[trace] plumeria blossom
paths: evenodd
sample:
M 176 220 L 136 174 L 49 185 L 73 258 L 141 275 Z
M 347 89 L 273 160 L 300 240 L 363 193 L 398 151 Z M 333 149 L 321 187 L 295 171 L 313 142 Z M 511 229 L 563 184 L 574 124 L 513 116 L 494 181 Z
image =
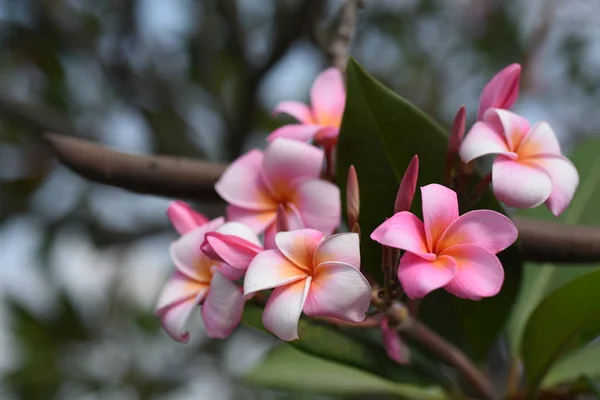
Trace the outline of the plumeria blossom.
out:
M 501 288 L 504 278 L 503 268 L 496 254 L 514 243 L 517 237 L 517 229 L 509 218 L 497 212 L 489 210 L 480 210 L 470 211 L 459 217 L 457 196 L 454 191 L 438 184 L 431 184 L 421 188 L 423 213 L 423 223 L 413 214 L 406 211 L 397 213 L 382 224 L 370 235 L 372 239 L 384 245 L 406 250 L 399 263 L 398 277 L 406 294 L 411 298 L 421 298 L 437 288 L 443 288 L 458 297 L 478 300 L 482 298 L 496 295 Z
M 345 105 L 346 95 L 342 74 L 338 68 L 329 68 L 321 73 L 314 82 L 310 92 L 311 106 L 295 101 L 285 101 L 278 104 L 272 112 L 276 115 L 282 113 L 288 114 L 295 118 L 300 123 L 282 126 L 269 135 L 268 140 L 271 141 L 277 138 L 287 138 L 302 141 L 308 141 L 314 139 L 315 143 L 336 142 Z
M 506 67 L 496 74 L 486 85 L 483 90 L 478 111 L 477 119 L 481 120 L 488 109 L 495 108 L 510 110 L 518 98 L 521 67 L 519 64 L 515 63 Z
M 301 229 L 293 231 L 277 233 L 275 240 L 277 248 L 259 253 L 250 263 L 244 281 L 244 294 L 246 298 L 259 291 L 270 289 L 274 289 L 266 305 L 262 319 L 264 327 L 283 340 L 290 341 L 298 338 L 298 323 L 301 313 L 311 316 L 331 317 L 352 322 L 362 322 L 365 318 L 365 314 L 370 304 L 371 287 L 360 271 L 359 235 L 355 233 L 342 233 L 325 237 L 321 231 L 310 229 Z
M 498 154 L 493 163 L 492 172 L 492 180 L 493 190 L 497 198 L 509 206 L 520 208 L 532 208 L 544 203 L 556 217 L 569 206 L 579 182 L 578 172 L 573 164 L 562 155 L 559 143 L 551 127 L 545 121 L 531 126 L 527 120 L 513 112 L 497 109 L 489 109 L 484 115 L 483 120 L 474 125 L 464 140 L 459 153 L 462 160 L 467 163 L 486 154 Z
M 323 151 L 308 144 L 288 139 L 278 139 L 270 143 L 264 153 L 258 150 L 253 150 L 234 161 L 215 185 L 216 191 L 230 204 L 227 209 L 228 219 L 246 224 L 259 233 L 265 232 L 265 247 L 270 248 L 274 246 L 274 236 L 276 232 L 276 217 L 279 204 L 284 206 L 287 216 L 289 229 L 310 228 L 317 229 L 329 235 L 339 225 L 341 209 L 339 188 L 335 185 L 319 178 L 323 163 Z
M 383 342 L 386 353 L 390 358 L 399 364 L 406 365 L 410 363 L 410 351 L 407 345 L 402 340 L 399 333 L 389 325 L 389 318 L 385 315 L 381 320 L 380 327 L 381 329 Z
M 163 289 L 158 300 L 155 312 L 161 318 L 164 329 L 175 341 L 186 342 L 190 339 L 185 326 L 193 311 L 202 303 L 201 314 L 208 336 L 215 338 L 224 338 L 230 335 L 240 321 L 244 304 L 241 288 L 232 281 L 242 277 L 245 271 L 222 262 L 212 260 L 201 251 L 201 246 L 207 233 L 214 231 L 221 234 L 238 237 L 257 246 L 261 246 L 257 236 L 249 227 L 237 222 L 225 222 L 222 217 L 210 221 L 181 202 L 175 202 L 169 207 L 168 216 L 181 237 L 171 244 L 170 251 L 176 270 Z

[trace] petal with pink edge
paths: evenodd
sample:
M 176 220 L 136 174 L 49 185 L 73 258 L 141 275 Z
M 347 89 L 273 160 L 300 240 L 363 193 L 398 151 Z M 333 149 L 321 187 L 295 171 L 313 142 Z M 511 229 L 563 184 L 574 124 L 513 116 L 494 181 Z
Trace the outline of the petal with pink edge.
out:
M 504 270 L 499 260 L 494 254 L 483 248 L 475 245 L 467 244 L 450 247 L 445 250 L 443 254 L 451 257 L 455 260 L 457 266 L 454 278 L 443 288 L 458 297 L 475 300 L 479 300 L 484 297 L 490 297 L 498 294 L 502 286 L 504 279 Z
M 437 184 L 430 184 L 421 188 L 423 217 L 428 248 L 435 252 L 435 247 L 438 240 L 449 225 L 458 218 L 459 213 L 457 196 L 454 191 L 444 186 Z
M 230 205 L 226 208 L 226 212 L 228 220 L 243 223 L 249 227 L 258 234 L 262 233 L 270 225 L 275 221 L 276 215 L 276 205 L 274 205 L 272 209 L 260 211 L 242 208 Z
M 306 143 L 288 139 L 277 139 L 270 143 L 265 152 L 262 168 L 262 174 L 264 182 L 274 197 L 284 200 L 298 180 L 309 178 L 315 179 L 320 177 L 323 164 L 323 152 L 315 147 Z
M 462 161 L 466 163 L 470 162 L 475 159 L 488 154 L 513 154 L 516 158 L 516 154 L 510 152 L 508 145 L 501 131 L 495 130 L 491 125 L 484 122 L 476 122 L 465 137 L 460 147 L 459 154 Z
M 484 121 L 488 124 L 495 130 L 502 133 L 506 140 L 508 147 L 512 152 L 516 152 L 518 148 L 529 133 L 530 127 L 528 120 L 517 114 L 507 110 L 499 109 L 489 109 L 484 116 Z
M 315 266 L 327 262 L 341 262 L 350 265 L 355 269 L 360 270 L 360 265 L 361 261 L 360 256 L 360 241 L 358 233 L 340 233 L 326 237 L 317 247 L 314 253 L 312 264 Z
M 569 205 L 573 197 L 579 183 L 579 176 L 576 168 L 568 158 L 561 156 L 551 156 L 546 156 L 532 159 L 529 161 L 543 168 L 549 175 L 552 182 L 552 191 L 545 204 L 555 216 L 559 216 Z
M 226 235 L 216 232 L 206 233 L 205 239 L 211 250 L 215 252 L 223 261 L 234 268 L 242 270 L 246 270 L 254 257 L 262 250 L 262 246 L 258 246 L 248 241 L 232 235 Z
M 298 267 L 308 272 L 313 270 L 313 258 L 315 250 L 324 236 L 322 232 L 314 229 L 302 229 L 298 230 L 277 233 L 275 237 L 275 241 L 278 249 L 292 262 Z
M 328 68 L 320 74 L 314 82 L 311 91 L 311 103 L 314 115 L 317 122 L 322 125 L 334 126 L 339 127 L 344 110 L 346 98 L 346 93 L 343 79 L 341 71 L 336 68 Z
M 452 224 L 448 228 L 440 240 L 439 247 L 440 252 L 446 249 L 457 245 L 470 244 L 479 246 L 495 254 L 505 249 L 511 245 L 516 241 L 518 234 L 518 230 L 512 221 L 504 215 L 498 212 L 490 210 L 475 210 L 466 213 L 461 216 Z
M 398 277 L 403 288 L 408 297 L 415 299 L 422 298 L 432 291 L 445 286 L 453 279 L 456 269 L 456 263 L 451 257 L 442 255 L 433 260 L 426 260 L 410 252 L 406 252 L 400 259 L 398 271 Z
M 244 306 L 244 302 L 240 288 L 221 274 L 216 272 L 211 283 L 209 293 L 201 308 L 201 312 L 206 331 L 209 337 L 223 339 L 229 336 L 240 323 Z
M 284 101 L 277 104 L 272 112 L 273 116 L 283 113 L 290 115 L 303 124 L 310 124 L 314 123 L 312 113 L 310 108 L 305 104 L 301 103 L 297 101 Z
M 187 204 L 181 201 L 172 201 L 167 210 L 167 215 L 175 230 L 182 235 L 208 222 L 208 218 L 195 211 Z
M 520 159 L 526 159 L 537 155 L 548 154 L 561 155 L 560 145 L 556 136 L 549 124 L 544 121 L 533 126 L 517 150 Z
M 316 267 L 310 289 L 303 308 L 306 315 L 313 316 L 331 317 L 353 322 L 361 322 L 366 318 L 365 314 L 369 307 L 371 299 L 371 287 L 363 275 L 353 266 L 340 262 L 325 262 Z
M 305 142 L 312 140 L 315 136 L 322 128 L 320 125 L 309 125 L 291 124 L 289 125 L 285 125 L 278 128 L 268 135 L 267 140 L 270 142 L 274 141 L 275 139 L 282 138 Z
M 521 67 L 518 63 L 513 63 L 500 71 L 487 83 L 483 90 L 478 111 L 477 119 L 482 119 L 485 112 L 490 108 L 510 109 L 514 104 L 518 98 Z
M 300 280 L 305 279 L 307 275 L 306 271 L 298 267 L 284 256 L 279 250 L 267 250 L 260 253 L 253 259 L 248 268 L 244 281 L 244 297 L 247 299 L 249 295 L 262 290 L 269 289 L 285 285 Z
M 306 228 L 301 218 L 301 216 L 297 208 L 293 204 L 289 203 L 285 207 L 285 217 L 287 218 L 288 230 L 294 230 Z M 275 237 L 278 232 L 277 223 L 273 222 L 265 231 L 264 236 L 264 249 L 276 249 Z
M 161 316 L 161 323 L 164 329 L 173 340 L 184 343 L 189 342 L 189 333 L 186 329 L 187 322 L 188 322 L 192 312 L 194 311 L 198 304 L 194 298 L 189 298 L 166 309 Z
M 402 365 L 407 365 L 410 361 L 410 353 L 408 347 L 401 339 L 399 332 L 389 326 L 389 321 L 387 316 L 384 316 L 381 321 L 381 328 L 384 347 L 389 358 Z
M 524 208 L 533 208 L 545 202 L 551 194 L 552 188 L 552 182 L 548 173 L 542 168 L 532 163 L 520 162 L 514 161 L 503 156 L 499 156 L 493 161 L 492 174 L 492 185 L 495 196 L 509 207 Z
M 175 271 L 163 288 L 159 296 L 155 310 L 155 314 L 162 315 L 166 309 L 178 303 L 187 299 L 197 299 L 198 301 L 202 301 L 208 289 L 209 285 L 208 283 L 197 282 L 178 271 Z
M 271 295 L 265 307 L 262 318 L 265 328 L 281 339 L 287 341 L 298 339 L 298 322 L 310 287 L 311 277 L 283 286 L 277 287 Z
M 249 242 L 257 246 L 261 246 L 261 242 L 257 235 L 249 226 L 239 222 L 234 222 L 230 221 L 223 224 L 223 225 L 216 229 L 216 232 L 226 235 L 237 237 Z
M 227 202 L 238 207 L 254 210 L 267 210 L 275 207 L 275 203 L 262 181 L 261 172 L 264 156 L 259 150 L 252 150 L 234 161 L 227 169 L 216 183 L 215 188 L 216 192 Z
M 335 185 L 327 181 L 314 179 L 301 182 L 296 187 L 293 203 L 298 209 L 305 227 L 317 229 L 326 234 L 331 234 L 340 223 L 341 214 L 340 193 L 339 188 Z
M 370 238 L 380 244 L 408 251 L 430 260 L 434 259 L 435 255 L 430 252 L 427 246 L 424 224 L 415 215 L 407 211 L 403 211 L 395 214 L 384 222 L 371 233 Z
M 222 274 L 228 279 L 232 281 L 237 281 L 245 276 L 245 270 L 241 269 L 235 268 L 228 264 L 223 262 L 217 263 L 216 270 Z

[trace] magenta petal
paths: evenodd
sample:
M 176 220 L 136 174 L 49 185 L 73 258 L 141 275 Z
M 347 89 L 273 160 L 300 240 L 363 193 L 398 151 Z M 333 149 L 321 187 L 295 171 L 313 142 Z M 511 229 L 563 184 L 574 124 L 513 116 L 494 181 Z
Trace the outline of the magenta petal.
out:
M 227 207 L 227 220 L 239 222 L 246 225 L 258 234 L 262 233 L 270 225 L 275 221 L 276 215 L 276 208 L 271 209 L 269 210 L 259 211 L 242 208 L 231 205 Z
M 500 71 L 487 83 L 483 90 L 480 102 L 477 119 L 482 119 L 484 114 L 487 109 L 491 108 L 510 109 L 514 104 L 518 98 L 521 67 L 518 63 L 513 63 Z
M 476 122 L 473 126 L 464 139 L 460 147 L 459 156 L 464 163 L 468 163 L 475 159 L 488 154 L 511 154 L 506 139 L 501 131 L 494 129 L 492 125 L 484 122 Z
M 430 252 L 427 246 L 424 224 L 412 213 L 405 211 L 395 214 L 384 222 L 372 232 L 370 236 L 372 240 L 384 245 L 408 251 L 429 259 L 435 258 L 435 255 Z
M 342 74 L 340 70 L 336 68 L 329 68 L 321 73 L 314 82 L 311 91 L 311 103 L 314 116 L 318 123 L 325 125 L 329 125 L 338 126 L 344 111 L 346 97 L 346 93 Z
M 269 289 L 281 286 L 307 278 L 307 272 L 297 266 L 289 260 L 278 250 L 265 250 L 257 255 L 252 261 L 248 267 L 244 281 L 244 297 L 249 299 L 249 295 L 262 290 Z
M 440 252 L 457 245 L 470 244 L 479 246 L 495 254 L 505 249 L 511 245 L 516 241 L 518 234 L 517 228 L 509 218 L 498 212 L 490 210 L 475 210 L 466 213 L 461 216 L 452 224 L 448 228 L 440 240 L 439 246 Z
M 341 262 L 350 265 L 355 269 L 360 270 L 360 265 L 361 261 L 360 256 L 360 241 L 358 233 L 339 233 L 327 237 L 319 243 L 314 253 L 312 264 L 315 266 L 327 262 Z
M 492 185 L 495 196 L 509 207 L 524 208 L 533 208 L 545 202 L 551 194 L 552 188 L 552 182 L 548 173 L 542 168 L 532 163 L 521 163 L 507 158 L 503 156 L 498 156 L 493 163 L 492 172 Z
M 230 281 L 217 271 L 214 275 L 211 284 L 208 296 L 202 306 L 201 311 L 207 334 L 211 337 L 223 339 L 229 336 L 239 324 L 241 320 L 244 304 L 240 288 Z
M 252 150 L 234 161 L 227 169 L 220 178 L 215 185 L 215 189 L 222 198 L 229 203 L 238 207 L 254 210 L 266 210 L 274 208 L 276 204 L 270 195 L 262 180 L 261 173 L 264 158 L 262 153 L 257 150 Z
M 313 124 L 313 119 L 312 114 L 310 108 L 306 105 L 302 103 L 295 101 L 284 101 L 277 104 L 272 112 L 273 116 L 275 116 L 281 113 L 285 113 L 293 117 L 297 120 L 303 124 Z
M 398 364 L 405 365 L 409 364 L 410 360 L 410 353 L 408 348 L 404 342 L 401 339 L 399 332 L 389 326 L 389 321 L 387 316 L 384 316 L 381 321 L 382 338 L 387 355 Z
M 298 322 L 310 287 L 311 277 L 274 289 L 265 307 L 262 318 L 265 328 L 281 339 L 287 341 L 298 339 Z
M 366 318 L 365 314 L 369 307 L 371 299 L 371 287 L 362 274 L 353 266 L 340 262 L 325 262 L 316 267 L 313 278 L 304 307 L 305 314 L 312 316 L 332 317 L 352 322 L 361 322 Z
M 298 267 L 308 271 L 312 270 L 313 264 L 313 257 L 315 250 L 323 238 L 323 232 L 313 229 L 302 229 L 298 230 L 277 233 L 275 240 L 277 247 L 281 253 Z
M 265 151 L 262 167 L 262 175 L 267 186 L 272 194 L 278 198 L 288 195 L 291 188 L 300 180 L 310 178 L 319 178 L 320 176 L 323 164 L 323 152 L 315 147 L 306 143 L 288 139 L 277 139 L 270 143 Z
M 326 234 L 331 234 L 340 223 L 341 213 L 340 192 L 337 186 L 327 181 L 314 179 L 303 181 L 296 186 L 295 198 L 293 202 L 300 214 L 305 227 L 317 229 Z
M 289 125 L 285 125 L 274 130 L 267 138 L 268 141 L 271 142 L 278 138 L 282 138 L 305 142 L 312 140 L 318 132 L 322 130 L 322 127 L 319 125 L 307 125 L 291 124 Z
M 423 215 L 423 220 L 425 228 L 425 232 L 429 249 L 433 252 L 436 251 L 434 247 L 438 240 L 449 225 L 458 218 L 459 213 L 457 196 L 454 191 L 444 186 L 437 184 L 430 184 L 421 188 Z
M 263 248 L 236 236 L 226 235 L 216 232 L 206 233 L 206 241 L 214 252 L 227 264 L 237 269 L 246 270 L 252 260 Z
M 417 154 L 411 160 L 401 181 L 394 205 L 394 213 L 405 211 L 410 211 L 413 200 L 415 194 L 418 177 L 419 165 L 419 159 Z
M 455 261 L 457 265 L 454 278 L 443 288 L 458 297 L 475 300 L 496 295 L 501 289 L 504 279 L 504 270 L 498 258 L 491 252 L 481 247 L 469 244 L 459 245 L 446 249 L 443 254 L 452 257 Z
M 520 152 L 519 147 L 530 131 L 530 125 L 527 119 L 513 112 L 502 109 L 489 109 L 484 116 L 484 121 L 498 132 L 502 132 L 504 136 L 509 149 L 513 152 Z
M 187 204 L 181 201 L 172 201 L 167 210 L 167 215 L 175 230 L 182 235 L 208 222 L 208 218 L 195 211 Z
M 549 155 L 538 158 L 531 159 L 530 161 L 543 168 L 549 175 L 552 182 L 552 191 L 545 204 L 555 216 L 559 216 L 569 205 L 574 195 L 579 183 L 579 175 L 577 169 L 570 160 L 562 156 L 554 156 Z
M 422 298 L 432 291 L 445 286 L 452 280 L 455 274 L 456 267 L 456 263 L 451 257 L 445 256 L 439 256 L 434 260 L 426 260 L 410 252 L 406 252 L 400 259 L 398 271 L 398 277 L 403 288 L 408 297 L 415 299 Z

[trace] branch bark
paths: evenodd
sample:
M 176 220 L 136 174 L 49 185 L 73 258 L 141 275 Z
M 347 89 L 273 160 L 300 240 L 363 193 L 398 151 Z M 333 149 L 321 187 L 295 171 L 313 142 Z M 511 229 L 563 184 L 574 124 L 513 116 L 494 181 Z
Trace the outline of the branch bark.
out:
M 350 45 L 355 31 L 358 18 L 358 11 L 362 4 L 362 0 L 346 0 L 342 6 L 338 27 L 332 38 L 328 51 L 332 66 L 345 70 L 346 65 L 349 54 Z

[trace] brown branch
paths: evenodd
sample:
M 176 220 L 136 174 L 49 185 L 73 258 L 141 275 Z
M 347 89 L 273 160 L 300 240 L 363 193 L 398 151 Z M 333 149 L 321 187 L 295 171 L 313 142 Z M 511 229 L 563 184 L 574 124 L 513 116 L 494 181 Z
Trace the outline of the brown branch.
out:
M 332 66 L 344 70 L 348 59 L 350 46 L 356 27 L 358 16 L 358 11 L 362 4 L 362 0 L 345 0 L 340 13 L 339 22 L 337 29 L 332 38 L 328 51 Z

